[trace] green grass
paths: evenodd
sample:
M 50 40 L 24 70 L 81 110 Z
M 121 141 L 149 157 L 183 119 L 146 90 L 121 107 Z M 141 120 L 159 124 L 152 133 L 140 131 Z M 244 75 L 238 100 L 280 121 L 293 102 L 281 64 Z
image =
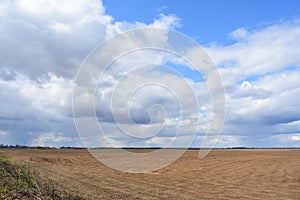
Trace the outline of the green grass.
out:
M 62 191 L 55 187 L 55 184 L 48 181 L 43 180 L 36 171 L 32 170 L 32 169 L 29 165 L 13 162 L 11 158 L 6 156 L 0 155 L 0 199 L 8 199 L 6 200 L 15 199 L 41 199 L 45 200 L 56 199 L 83 199 L 81 197 L 69 194 L 67 191 Z
M 0 161 L 10 161 L 11 159 L 11 158 L 5 155 L 0 155 Z

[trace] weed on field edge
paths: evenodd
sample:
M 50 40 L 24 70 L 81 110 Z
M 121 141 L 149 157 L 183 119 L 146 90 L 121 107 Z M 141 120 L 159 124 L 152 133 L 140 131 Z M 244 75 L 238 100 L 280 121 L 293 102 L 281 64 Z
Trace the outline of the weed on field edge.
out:
M 18 199 L 39 199 L 46 200 L 55 199 L 67 199 L 80 200 L 84 198 L 67 193 L 68 192 L 57 189 L 54 184 L 47 180 L 47 181 L 43 180 L 35 170 L 31 169 L 28 164 L 24 164 L 13 162 L 9 157 L 5 156 L 0 156 L 0 199 L 5 199 L 9 200 Z

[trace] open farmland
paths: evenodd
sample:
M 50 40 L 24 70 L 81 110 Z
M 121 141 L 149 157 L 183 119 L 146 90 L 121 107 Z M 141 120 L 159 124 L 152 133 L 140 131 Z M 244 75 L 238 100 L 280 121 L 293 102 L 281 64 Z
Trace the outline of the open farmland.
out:
M 111 169 L 102 164 L 94 158 L 85 150 L 73 150 L 67 149 L 63 150 L 5 149 L 1 149 L 0 154 L 11 158 L 15 161 L 28 163 L 45 178 L 49 179 L 62 189 L 76 195 L 89 199 L 300 199 L 300 150 L 215 150 L 203 159 L 198 159 L 198 151 L 194 150 L 189 150 L 179 159 L 171 165 L 160 170 L 150 173 L 135 174 L 122 172 Z

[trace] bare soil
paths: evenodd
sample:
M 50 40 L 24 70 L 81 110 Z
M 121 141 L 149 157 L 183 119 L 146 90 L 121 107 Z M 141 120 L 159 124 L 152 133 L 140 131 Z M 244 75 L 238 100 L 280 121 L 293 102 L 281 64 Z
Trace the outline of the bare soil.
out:
M 209 155 L 202 159 L 198 159 L 198 151 L 194 150 L 189 150 L 179 159 L 171 165 L 160 170 L 150 173 L 142 173 L 138 174 L 121 172 L 112 169 L 102 164 L 92 156 L 85 150 L 72 150 L 68 149 L 60 150 L 8 149 L 1 149 L 0 155 L 5 155 L 10 157 L 17 161 L 29 163 L 40 172 L 42 176 L 55 182 L 57 186 L 74 194 L 79 195 L 88 199 L 300 199 L 300 150 L 217 150 L 212 151 Z

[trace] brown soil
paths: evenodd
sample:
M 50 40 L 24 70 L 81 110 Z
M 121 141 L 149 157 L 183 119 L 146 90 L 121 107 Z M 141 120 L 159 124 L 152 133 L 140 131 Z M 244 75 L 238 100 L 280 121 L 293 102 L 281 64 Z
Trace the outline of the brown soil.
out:
M 255 150 L 251 151 L 239 150 L 217 150 L 213 151 L 203 159 L 198 159 L 198 151 L 192 150 L 187 151 L 183 156 L 171 165 L 155 172 L 138 174 L 121 172 L 109 168 L 102 164 L 91 156 L 86 150 L 31 150 L 5 149 L 7 150 L 0 150 L 0 155 L 6 155 L 18 161 L 29 163 L 41 173 L 44 177 L 56 182 L 58 186 L 66 190 L 89 199 L 300 199 L 300 150 L 279 150 L 261 151 Z

